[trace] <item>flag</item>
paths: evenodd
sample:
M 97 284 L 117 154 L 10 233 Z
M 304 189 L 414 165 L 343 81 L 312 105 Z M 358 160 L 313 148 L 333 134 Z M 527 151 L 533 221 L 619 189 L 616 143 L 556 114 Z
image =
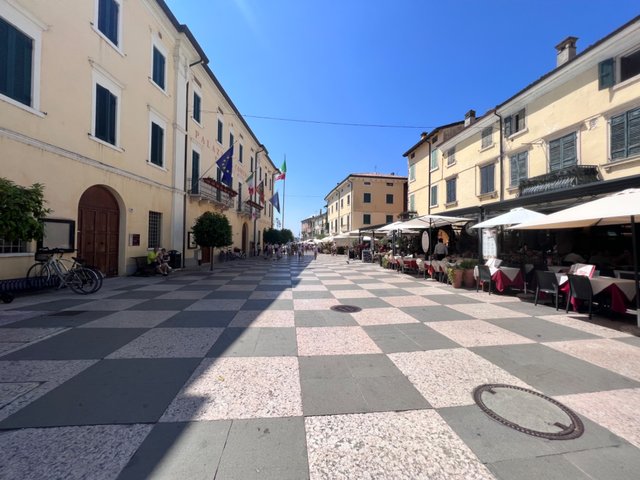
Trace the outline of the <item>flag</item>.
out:
M 286 176 L 286 170 L 287 172 L 286 163 L 286 159 L 285 159 L 280 169 L 280 173 L 275 177 L 275 181 L 281 180 L 285 180 Z
M 232 168 L 233 148 L 233 144 L 220 158 L 216 163 L 218 167 L 222 172 L 221 182 L 232 188 Z
M 279 213 L 280 213 L 279 194 L 280 193 L 276 192 L 269 201 L 278 212 Z
M 260 203 L 263 204 L 264 202 L 264 181 L 261 181 L 256 190 L 259 197 Z
M 246 181 L 248 188 L 249 196 L 253 196 L 254 192 L 256 191 L 255 184 L 254 176 L 254 172 L 252 172 L 249 176 L 246 180 Z

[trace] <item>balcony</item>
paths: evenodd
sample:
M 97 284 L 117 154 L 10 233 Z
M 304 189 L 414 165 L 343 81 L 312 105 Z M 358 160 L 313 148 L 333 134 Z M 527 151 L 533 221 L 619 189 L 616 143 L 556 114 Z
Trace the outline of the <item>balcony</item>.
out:
M 245 217 L 258 219 L 261 215 L 261 211 L 263 207 L 257 203 L 249 200 L 243 202 L 239 202 L 237 212 L 240 215 Z
M 528 196 L 556 191 L 600 181 L 598 170 L 598 166 L 581 166 L 576 165 L 566 168 L 520 181 L 519 188 L 519 197 Z
M 208 201 L 220 207 L 224 210 L 234 206 L 234 200 L 237 194 L 233 189 L 209 177 L 199 179 L 197 183 L 188 178 L 188 184 L 190 188 L 188 192 L 192 198 L 196 198 L 200 201 Z

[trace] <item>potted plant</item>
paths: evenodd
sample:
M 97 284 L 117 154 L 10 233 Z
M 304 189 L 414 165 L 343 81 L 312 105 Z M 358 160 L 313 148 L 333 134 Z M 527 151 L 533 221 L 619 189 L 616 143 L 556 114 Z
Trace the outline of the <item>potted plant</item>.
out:
M 463 280 L 464 286 L 468 288 L 472 288 L 475 286 L 474 269 L 477 265 L 477 261 L 473 260 L 464 260 L 458 265 L 464 270 L 463 276 Z
M 449 281 L 454 288 L 461 288 L 463 279 L 463 269 L 458 264 L 448 267 L 447 272 Z

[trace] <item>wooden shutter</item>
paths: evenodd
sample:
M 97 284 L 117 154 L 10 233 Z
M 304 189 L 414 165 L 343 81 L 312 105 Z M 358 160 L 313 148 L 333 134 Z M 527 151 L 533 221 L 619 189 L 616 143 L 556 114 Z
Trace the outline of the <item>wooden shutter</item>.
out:
M 118 46 L 118 27 L 119 5 L 113 0 L 99 0 L 98 23 L 98 28 L 114 45 Z
M 199 193 L 199 169 L 200 171 L 199 164 L 200 156 L 198 152 L 194 151 L 192 153 L 191 189 L 191 193 L 195 194 Z
M 96 83 L 95 129 L 94 136 L 104 141 L 114 145 L 116 144 L 116 126 L 117 104 L 117 98 L 107 89 Z
M 640 154 L 640 108 L 627 112 L 627 131 L 628 129 L 627 138 L 627 157 Z
M 503 119 L 504 129 L 504 135 L 505 137 L 509 137 L 512 133 L 512 120 L 513 120 L 511 116 L 510 116 Z
M 611 158 L 612 160 L 626 157 L 626 114 L 622 114 L 611 118 L 610 124 L 611 140 Z
M 33 40 L 0 18 L 0 64 L 4 67 L 0 73 L 0 93 L 1 93 L 27 106 L 31 106 L 32 70 Z
M 561 139 L 562 147 L 562 163 L 561 168 L 565 168 L 577 164 L 576 139 L 576 132 L 566 136 Z
M 194 112 L 193 116 L 196 121 L 200 123 L 201 119 L 201 100 L 200 96 L 196 93 L 194 91 L 193 104 L 193 108 Z M 219 122 L 219 129 L 221 124 Z
M 599 89 L 600 90 L 611 87 L 615 84 L 615 61 L 612 57 L 599 63 L 598 67 Z
M 163 54 L 155 47 L 153 49 L 153 81 L 159 86 L 163 89 L 165 88 L 165 58 Z
M 158 125 L 152 122 L 151 155 L 151 163 L 159 166 L 163 166 L 163 144 L 164 130 Z
M 558 170 L 562 168 L 562 154 L 561 139 L 550 141 L 549 146 L 549 167 L 550 171 L 554 171 Z

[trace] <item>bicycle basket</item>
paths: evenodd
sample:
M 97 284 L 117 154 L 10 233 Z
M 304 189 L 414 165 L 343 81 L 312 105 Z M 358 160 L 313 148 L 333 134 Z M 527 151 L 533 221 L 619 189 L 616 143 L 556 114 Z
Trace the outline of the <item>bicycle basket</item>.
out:
M 45 262 L 49 260 L 51 258 L 52 254 L 48 252 L 38 251 L 35 254 L 35 261 L 40 262 Z

